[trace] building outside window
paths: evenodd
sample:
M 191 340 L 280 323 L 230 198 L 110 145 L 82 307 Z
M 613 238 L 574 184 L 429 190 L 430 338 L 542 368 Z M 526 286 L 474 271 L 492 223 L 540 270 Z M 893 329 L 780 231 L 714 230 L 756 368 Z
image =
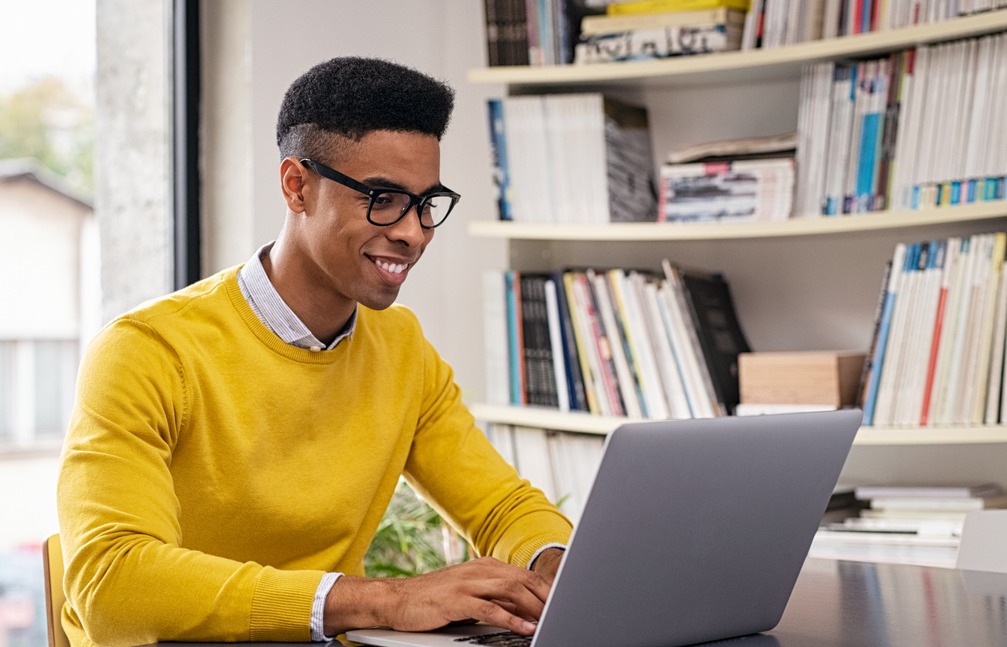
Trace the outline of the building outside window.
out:
M 56 531 L 55 482 L 60 450 L 72 407 L 75 378 L 81 352 L 100 322 L 99 255 L 97 227 L 92 203 L 93 175 L 95 44 L 95 0 L 38 0 L 28 3 L 0 3 L 0 130 L 0 276 L 0 451 L 0 647 L 33 647 L 46 644 L 44 597 L 40 546 L 45 537 Z

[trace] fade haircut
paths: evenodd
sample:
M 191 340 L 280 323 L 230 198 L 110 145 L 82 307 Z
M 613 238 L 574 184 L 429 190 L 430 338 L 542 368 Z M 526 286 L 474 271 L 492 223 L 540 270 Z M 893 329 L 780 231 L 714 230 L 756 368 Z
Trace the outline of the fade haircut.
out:
M 355 57 L 338 57 L 314 66 L 293 82 L 285 93 L 279 112 L 276 131 L 277 142 L 281 158 L 292 156 L 324 159 L 334 145 L 341 153 L 342 145 L 358 141 L 372 131 L 385 130 L 433 135 L 440 140 L 445 132 L 453 109 L 454 91 L 450 86 L 414 69 L 382 59 Z

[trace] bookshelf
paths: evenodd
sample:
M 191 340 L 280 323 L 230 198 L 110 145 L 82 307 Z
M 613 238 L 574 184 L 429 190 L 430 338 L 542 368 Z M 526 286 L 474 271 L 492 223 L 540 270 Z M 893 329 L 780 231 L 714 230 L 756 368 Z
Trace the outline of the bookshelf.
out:
M 999 202 L 984 202 L 966 205 L 916 211 L 892 211 L 868 214 L 857 214 L 835 218 L 801 218 L 771 222 L 707 223 L 694 224 L 636 223 L 615 223 L 607 225 L 579 225 L 575 227 L 553 224 L 520 223 L 496 221 L 476 221 L 469 224 L 469 234 L 476 237 L 516 240 L 534 240 L 615 242 L 713 240 L 815 236 L 883 230 L 897 230 L 901 234 L 931 226 L 970 222 L 975 223 L 1002 220 L 1007 214 L 1007 206 Z
M 538 407 L 524 407 L 484 404 L 476 404 L 470 408 L 477 419 L 503 424 L 534 427 L 576 433 L 604 435 L 619 425 L 636 419 L 593 415 L 581 412 L 564 413 L 553 409 Z M 900 428 L 866 427 L 859 432 L 855 442 L 856 446 L 953 445 L 997 444 L 1007 443 L 1007 426 L 953 426 L 933 428 Z
M 884 266 L 896 243 L 1007 229 L 1007 200 L 914 211 L 890 211 L 825 218 L 799 218 L 776 222 L 688 224 L 672 223 L 620 223 L 604 225 L 571 225 L 504 222 L 485 219 L 469 223 L 469 236 L 507 241 L 510 267 L 522 271 L 546 271 L 569 266 L 656 268 L 664 256 L 684 265 L 722 271 L 730 282 L 741 321 L 754 350 L 788 350 L 867 349 L 870 345 L 875 307 Z M 773 49 L 723 53 L 646 62 L 540 67 L 498 67 L 470 70 L 467 78 L 474 84 L 499 85 L 510 95 L 579 91 L 603 91 L 644 104 L 650 112 L 656 165 L 670 149 L 700 141 L 739 136 L 768 135 L 794 128 L 797 122 L 798 86 L 802 67 L 812 63 L 877 55 L 909 47 L 1007 31 L 1007 9 L 925 25 L 810 42 Z M 844 477 L 846 482 L 940 476 L 947 479 L 986 478 L 1007 483 L 1007 425 L 990 426 L 906 427 L 865 427 L 859 434 Z M 472 406 L 476 418 L 486 423 L 532 427 L 581 434 L 605 434 L 627 419 L 543 409 L 478 403 Z
M 602 85 L 609 87 L 624 85 L 639 86 L 683 86 L 772 80 L 784 78 L 796 78 L 802 66 L 812 63 L 843 58 L 854 58 L 887 52 L 907 47 L 993 33 L 1007 29 L 1007 10 L 999 10 L 940 22 L 898 29 L 807 42 L 775 49 L 727 52 L 662 60 L 604 64 L 530 67 L 522 66 L 484 68 L 471 70 L 468 76 L 470 82 L 484 84 L 505 84 L 515 90 L 528 91 L 565 85 L 569 86 Z

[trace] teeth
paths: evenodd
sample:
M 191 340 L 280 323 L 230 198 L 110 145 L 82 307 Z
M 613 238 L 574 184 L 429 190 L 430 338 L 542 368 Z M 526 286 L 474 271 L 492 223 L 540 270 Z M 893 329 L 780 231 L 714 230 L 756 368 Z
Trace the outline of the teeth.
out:
M 407 268 L 407 264 L 396 264 L 390 263 L 380 260 L 376 260 L 375 262 L 378 267 L 384 270 L 394 274 L 400 274 Z

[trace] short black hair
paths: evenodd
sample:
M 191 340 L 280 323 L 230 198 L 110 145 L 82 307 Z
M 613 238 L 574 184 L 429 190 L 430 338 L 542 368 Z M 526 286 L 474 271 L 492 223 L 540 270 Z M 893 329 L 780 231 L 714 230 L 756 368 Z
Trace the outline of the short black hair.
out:
M 450 86 L 414 69 L 382 59 L 357 57 L 337 57 L 314 66 L 293 82 L 285 93 L 278 115 L 276 135 L 281 157 L 294 156 L 306 157 L 319 156 L 325 142 L 319 141 L 324 133 L 335 134 L 352 141 L 358 141 L 372 131 L 383 130 L 429 134 L 440 140 L 446 130 L 453 109 L 454 91 Z

